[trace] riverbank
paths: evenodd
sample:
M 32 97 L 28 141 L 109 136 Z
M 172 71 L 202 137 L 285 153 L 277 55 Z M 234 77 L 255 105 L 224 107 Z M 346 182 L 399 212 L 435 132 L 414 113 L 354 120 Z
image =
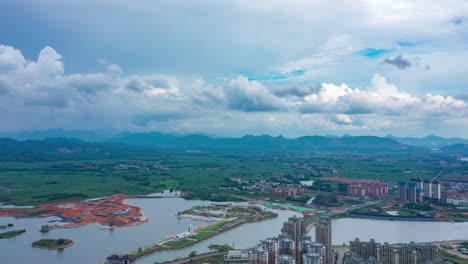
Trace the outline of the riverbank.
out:
M 352 218 L 361 219 L 377 220 L 398 221 L 405 221 L 422 222 L 420 221 L 427 222 L 446 222 L 450 223 L 455 222 L 448 219 L 442 219 L 434 217 L 403 217 L 395 216 L 375 215 L 371 215 L 369 214 L 365 215 L 353 213 L 339 213 L 341 214 L 331 215 L 332 219 Z
M 218 235 L 231 230 L 245 224 L 263 221 L 277 217 L 276 213 L 268 212 L 258 212 L 250 218 L 233 218 L 235 219 L 228 222 L 226 218 L 222 221 L 218 221 L 204 226 L 197 227 L 194 233 L 179 240 L 176 236 L 171 236 L 165 239 L 141 248 L 125 253 L 125 254 L 133 256 L 137 259 L 150 255 L 159 251 L 164 251 L 179 250 L 191 246 Z M 98 263 L 103 264 L 106 262 L 104 261 Z

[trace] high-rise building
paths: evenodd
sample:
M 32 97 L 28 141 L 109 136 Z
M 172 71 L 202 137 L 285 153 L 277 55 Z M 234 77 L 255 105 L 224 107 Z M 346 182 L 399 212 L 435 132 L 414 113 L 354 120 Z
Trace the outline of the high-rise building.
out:
M 300 218 L 295 216 L 288 218 L 288 221 L 283 224 L 283 229 L 282 227 L 281 231 L 283 235 L 288 237 L 294 241 L 294 246 L 297 250 L 298 249 L 300 245 L 299 246 L 300 243 L 307 234 L 307 225 L 310 223 L 303 218 Z M 301 254 L 295 254 L 296 263 L 300 263 Z
M 432 184 L 432 198 L 441 200 L 441 186 L 439 181 L 433 181 Z
M 417 201 L 417 193 L 416 195 L 417 184 L 415 182 L 411 182 L 408 184 L 407 193 L 407 201 L 411 203 L 416 203 Z
M 310 252 L 302 255 L 302 264 L 323 264 L 323 256 L 319 254 Z
M 377 258 L 372 257 L 365 259 L 361 257 L 354 253 L 353 253 L 350 255 L 345 257 L 343 263 L 346 264 L 381 264 L 381 262 L 376 259 Z
M 404 245 L 398 249 L 398 256 L 399 256 L 398 260 L 398 264 L 417 264 L 420 262 L 417 262 L 417 252 L 413 247 L 409 247 Z
M 421 189 L 423 189 L 423 183 L 422 179 L 418 178 L 413 178 L 411 181 L 415 183 L 416 183 L 416 188 Z
M 427 197 L 431 198 L 432 196 L 432 184 L 429 180 L 425 180 L 424 183 L 424 196 Z
M 416 202 L 419 203 L 423 201 L 424 194 L 424 190 L 419 188 L 417 188 L 416 191 Z
M 387 243 L 382 244 L 376 243 L 373 239 L 369 242 L 362 242 L 357 239 L 350 241 L 350 252 L 363 260 L 370 260 L 373 258 L 383 264 L 422 264 L 428 262 L 437 260 L 437 247 L 430 244 L 416 244 L 413 242 L 406 244 L 390 245 Z
M 268 253 L 268 264 L 275 263 L 275 259 L 278 255 L 278 244 L 276 239 L 272 238 L 269 238 L 260 242 L 260 248 L 267 251 Z
M 370 257 L 377 257 L 377 248 L 380 247 L 380 243 L 376 243 L 374 239 L 372 239 L 368 242 L 362 242 L 357 238 L 356 237 L 354 241 L 350 241 L 350 251 L 356 253 L 356 255 L 362 258 L 367 259 Z
M 292 256 L 293 257 L 297 256 L 296 255 L 296 248 L 295 243 L 293 240 L 286 236 L 281 236 L 278 241 L 278 254 L 280 255 L 287 254 Z
M 261 247 L 257 247 L 250 251 L 250 263 L 253 264 L 268 264 L 269 255 L 268 251 L 261 248 Z
M 326 250 L 324 260 L 324 264 L 332 264 L 332 229 L 331 222 L 330 218 L 326 217 L 317 217 L 315 231 L 315 240 L 320 243 L 324 245 Z
M 398 263 L 398 259 L 399 257 L 398 253 L 398 249 L 390 245 L 388 245 L 390 244 L 386 242 L 382 245 L 378 246 L 377 251 L 377 259 L 383 264 L 394 264 Z
M 416 250 L 417 260 L 418 263 L 425 263 L 425 262 L 433 260 L 437 258 L 437 247 L 430 244 L 421 245 L 417 245 L 416 246 L 414 242 L 412 242 L 407 246 L 411 247 Z
M 284 254 L 276 258 L 275 263 L 276 264 L 295 264 L 295 258 L 290 255 Z
M 405 182 L 399 182 L 399 198 L 401 202 L 407 202 L 407 187 Z

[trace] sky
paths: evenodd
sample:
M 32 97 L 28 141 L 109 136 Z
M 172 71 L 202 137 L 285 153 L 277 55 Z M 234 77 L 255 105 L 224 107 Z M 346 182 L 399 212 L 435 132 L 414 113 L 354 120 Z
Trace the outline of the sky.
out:
M 225 0 L 143 0 L 135 1 L 113 0 L 1 0 L 0 8 L 0 131 L 8 132 L 57 128 L 86 130 L 155 131 L 186 134 L 197 133 L 224 136 L 241 136 L 247 134 L 294 137 L 306 135 L 371 135 L 468 137 L 468 0 L 432 0 L 329 1 L 311 0 Z

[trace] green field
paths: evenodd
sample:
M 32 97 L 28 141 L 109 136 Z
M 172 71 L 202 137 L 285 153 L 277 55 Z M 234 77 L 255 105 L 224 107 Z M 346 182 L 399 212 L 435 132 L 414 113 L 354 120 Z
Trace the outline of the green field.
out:
M 440 166 L 439 161 L 449 158 L 422 154 L 357 154 L 353 155 L 309 154 L 220 154 L 152 153 L 147 155 L 134 155 L 130 158 L 126 157 L 116 157 L 101 159 L 85 159 L 78 155 L 82 159 L 72 160 L 72 154 L 64 160 L 29 162 L 0 162 L 0 200 L 20 204 L 35 204 L 79 200 L 118 194 L 147 194 L 169 188 L 176 188 L 185 191 L 187 199 L 224 200 L 233 200 L 235 196 L 258 196 L 249 192 L 236 192 L 220 190 L 217 187 L 229 184 L 229 178 L 238 178 L 249 180 L 292 174 L 300 174 L 317 179 L 324 176 L 373 179 L 394 182 L 418 177 L 426 179 L 431 178 L 442 170 L 447 171 L 442 175 L 442 179 L 468 176 L 468 164 L 453 161 L 444 167 Z M 147 168 L 156 163 L 164 166 L 169 170 Z M 300 203 L 308 197 L 287 198 L 290 199 L 303 199 L 299 201 L 290 200 L 289 202 Z M 336 182 L 328 182 L 328 186 L 323 187 L 336 189 Z M 116 169 L 120 164 L 135 166 L 125 169 Z M 308 165 L 311 169 L 303 169 L 304 164 Z

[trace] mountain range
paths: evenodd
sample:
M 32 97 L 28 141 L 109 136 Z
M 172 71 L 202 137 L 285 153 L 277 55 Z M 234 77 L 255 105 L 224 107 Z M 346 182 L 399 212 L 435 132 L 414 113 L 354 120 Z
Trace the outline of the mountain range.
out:
M 301 152 L 356 153 L 387 152 L 425 152 L 435 148 L 445 152 L 460 154 L 467 153 L 468 140 L 457 138 L 446 139 L 441 137 L 431 136 L 420 138 L 402 138 L 390 136 L 385 137 L 367 136 L 307 136 L 295 138 L 286 138 L 282 136 L 275 137 L 267 135 L 256 136 L 248 135 L 238 138 L 220 138 L 203 135 L 191 135 L 169 134 L 159 132 L 139 133 L 124 132 L 119 134 L 55 129 L 45 131 L 23 132 L 15 134 L 1 135 L 9 138 L 0 138 L 0 155 L 9 160 L 36 159 L 45 154 L 58 155 L 66 155 L 72 153 L 76 156 L 83 155 L 99 156 L 105 153 L 133 154 L 145 151 L 162 151 L 166 150 L 177 151 L 223 151 L 246 152 L 290 152 L 297 151 Z

